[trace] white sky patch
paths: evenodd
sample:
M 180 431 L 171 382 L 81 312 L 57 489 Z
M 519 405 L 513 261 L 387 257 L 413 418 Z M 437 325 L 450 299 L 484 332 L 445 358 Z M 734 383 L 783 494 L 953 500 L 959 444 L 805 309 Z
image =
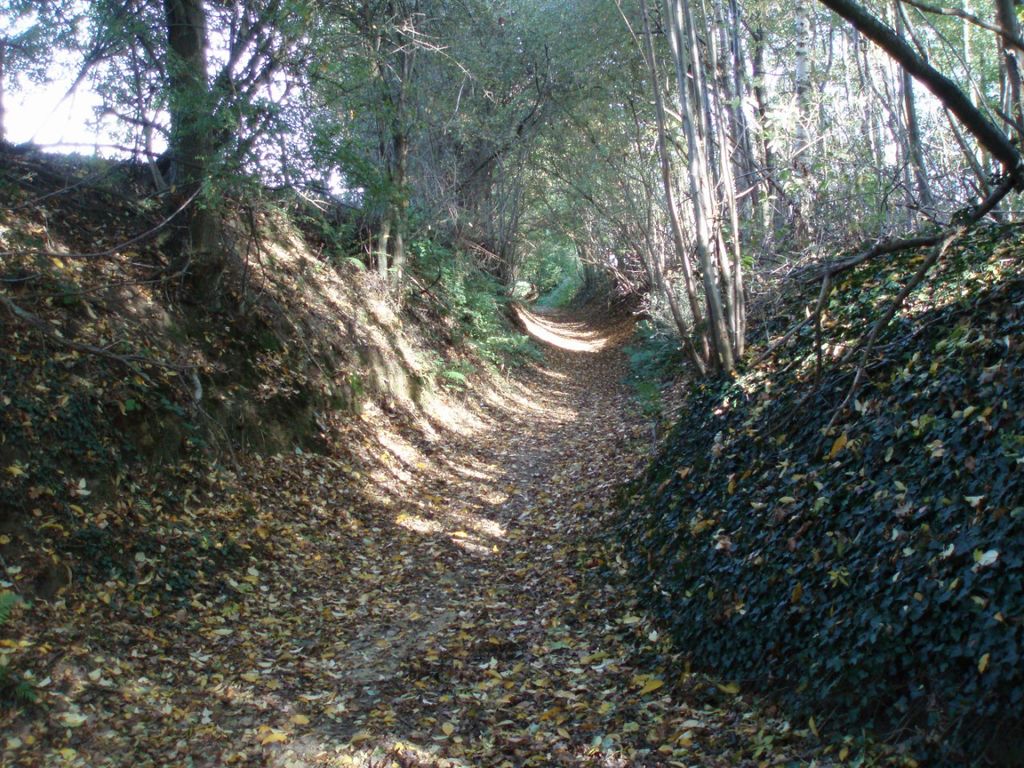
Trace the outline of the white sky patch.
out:
M 8 92 L 6 127 L 9 141 L 15 143 L 32 142 L 42 145 L 66 144 L 71 145 L 82 145 L 81 150 L 91 146 L 116 143 L 107 126 L 96 125 L 96 109 L 102 106 L 101 97 L 84 84 L 77 92 L 63 99 L 71 82 L 58 79 L 45 84 L 21 83 L 19 87 Z

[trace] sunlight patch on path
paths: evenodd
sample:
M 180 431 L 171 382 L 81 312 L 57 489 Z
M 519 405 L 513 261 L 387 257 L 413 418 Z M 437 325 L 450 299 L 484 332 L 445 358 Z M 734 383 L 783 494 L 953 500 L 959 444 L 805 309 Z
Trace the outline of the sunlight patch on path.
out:
M 535 339 L 551 346 L 568 351 L 594 353 L 601 351 L 611 343 L 611 339 L 578 323 L 552 322 L 518 307 L 515 312 L 528 334 Z

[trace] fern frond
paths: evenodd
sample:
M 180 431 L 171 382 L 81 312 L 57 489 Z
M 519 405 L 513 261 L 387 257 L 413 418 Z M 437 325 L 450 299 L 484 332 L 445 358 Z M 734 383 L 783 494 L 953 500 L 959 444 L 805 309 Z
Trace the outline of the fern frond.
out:
M 14 606 L 21 600 L 16 593 L 9 591 L 0 592 L 0 627 L 9 619 Z

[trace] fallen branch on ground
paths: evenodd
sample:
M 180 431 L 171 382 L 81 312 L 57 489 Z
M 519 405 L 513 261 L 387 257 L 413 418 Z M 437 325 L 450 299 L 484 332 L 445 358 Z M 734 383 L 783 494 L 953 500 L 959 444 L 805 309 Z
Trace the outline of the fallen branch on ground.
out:
M 835 276 L 850 270 L 876 257 L 913 249 L 938 246 L 951 238 L 962 236 L 986 216 L 1015 188 L 1016 177 L 1010 174 L 994 189 L 984 201 L 974 208 L 961 224 L 936 234 L 881 242 L 862 252 L 846 258 L 809 268 L 805 271 L 814 279 L 822 279 L 822 286 L 813 312 L 792 327 L 780 338 L 771 344 L 754 362 L 754 366 L 761 364 L 775 353 L 801 329 L 811 322 L 819 326 L 822 311 L 835 283 Z
M 49 324 L 38 316 L 26 310 L 7 297 L 0 295 L 0 304 L 4 307 L 16 318 L 61 345 L 73 350 L 105 358 L 119 363 L 149 382 L 151 381 L 145 372 L 139 369 L 139 365 L 146 365 L 191 376 L 194 381 L 198 381 L 194 366 L 171 363 L 136 354 L 123 355 L 115 353 L 105 348 L 64 338 Z
M 96 259 L 110 257 L 117 253 L 152 237 L 167 226 L 193 203 L 200 193 L 201 189 L 195 192 L 174 211 L 155 226 L 136 236 L 102 251 L 84 253 L 62 252 L 42 250 L 16 251 L 0 252 L 0 257 L 6 257 L 18 255 L 40 256 L 70 259 Z

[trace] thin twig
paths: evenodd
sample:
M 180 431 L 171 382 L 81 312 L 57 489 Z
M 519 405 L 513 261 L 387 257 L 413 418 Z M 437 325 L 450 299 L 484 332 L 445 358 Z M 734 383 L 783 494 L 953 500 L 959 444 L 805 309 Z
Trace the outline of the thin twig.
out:
M 87 253 L 70 253 L 44 250 L 0 252 L 0 258 L 18 255 L 40 256 L 73 259 L 94 259 L 110 257 L 127 248 L 151 237 L 166 227 L 192 204 L 202 191 L 200 187 L 172 213 L 155 226 L 135 237 L 102 251 Z
M 798 323 L 793 326 L 779 339 L 771 344 L 764 353 L 754 361 L 753 367 L 757 367 L 772 355 L 801 329 L 813 320 L 816 324 L 820 323 L 820 317 L 826 300 L 831 291 L 831 274 L 827 272 L 823 278 L 821 287 L 814 311 Z
M 67 339 L 60 335 L 52 326 L 36 315 L 24 309 L 7 297 L 0 295 L 0 305 L 4 306 L 12 315 L 27 325 L 34 328 L 55 342 L 71 349 L 109 359 L 119 363 L 151 382 L 147 374 L 139 369 L 138 365 L 143 364 L 180 373 L 186 373 L 192 370 L 192 366 L 183 366 L 136 354 L 122 355 L 112 352 L 108 349 L 90 344 Z
M 908 297 L 924 280 L 933 266 L 943 257 L 952 243 L 968 231 L 970 227 L 964 226 L 950 234 L 940 243 L 933 247 L 932 251 L 913 276 L 894 299 L 883 316 L 875 322 L 861 349 L 861 360 L 855 373 L 854 379 L 843 401 L 832 415 L 827 428 L 832 427 L 858 392 L 863 381 L 869 356 L 880 333 L 887 327 Z
M 929 247 L 940 244 L 963 227 L 970 227 L 978 223 L 986 216 L 1014 189 L 1020 178 L 1017 174 L 1010 174 L 988 194 L 987 198 L 978 205 L 972 208 L 962 223 L 933 235 L 913 237 L 900 240 L 890 240 L 877 243 L 872 248 L 844 259 L 809 268 L 805 273 L 812 279 L 827 274 L 833 277 L 876 257 L 911 249 Z

